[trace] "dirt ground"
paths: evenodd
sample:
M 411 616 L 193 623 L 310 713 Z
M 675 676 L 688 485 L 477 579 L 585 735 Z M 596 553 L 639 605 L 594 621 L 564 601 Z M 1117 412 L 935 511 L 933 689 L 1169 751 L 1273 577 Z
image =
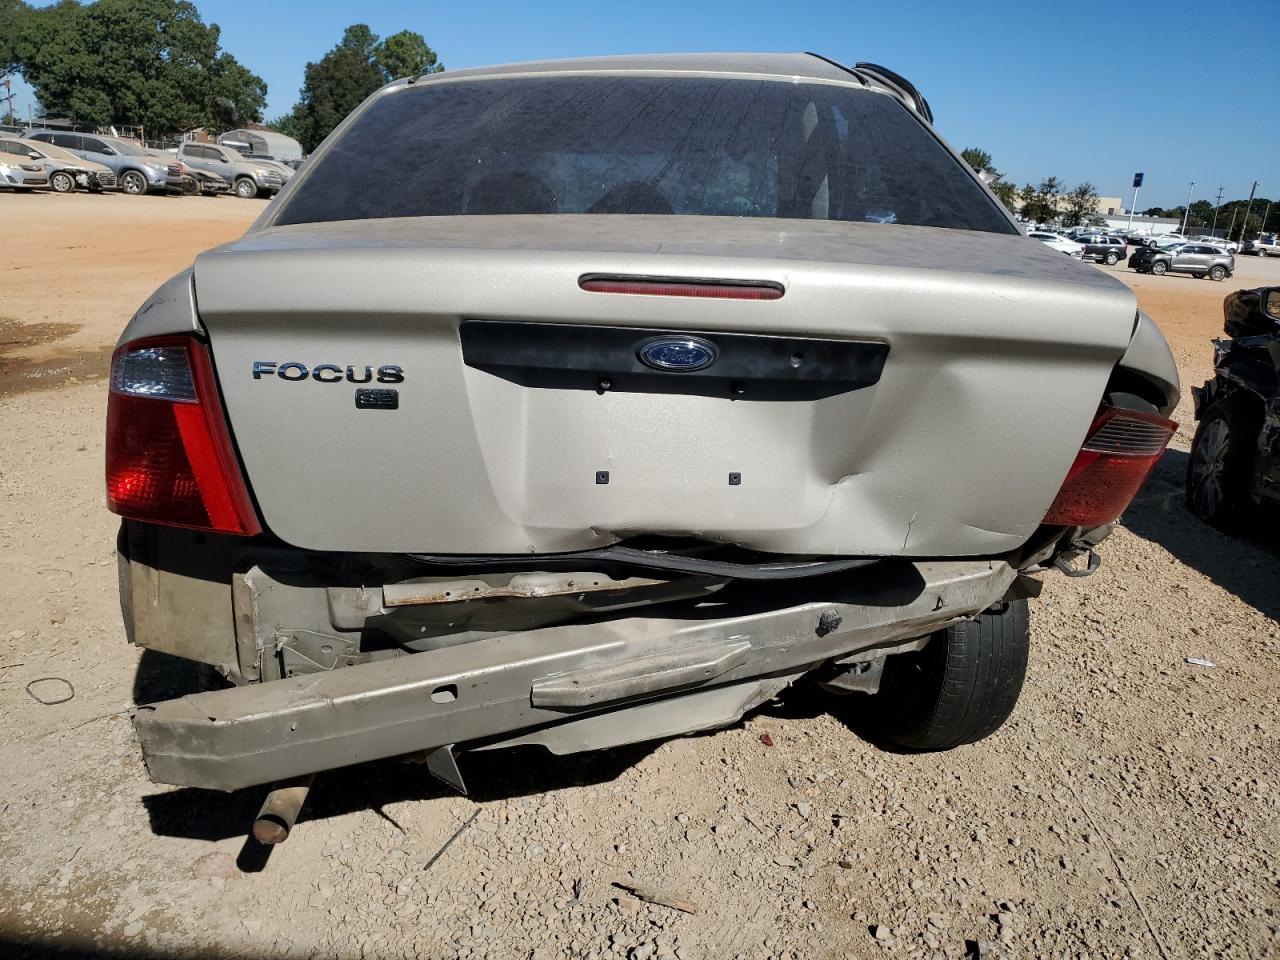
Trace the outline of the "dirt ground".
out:
M 181 693 L 192 678 L 180 663 L 127 647 L 118 612 L 113 551 L 115 522 L 102 505 L 102 443 L 106 361 L 118 332 L 143 297 L 202 249 L 236 236 L 263 207 L 259 201 L 0 194 L 0 610 L 0 957 L 47 954 L 260 957 L 807 958 L 864 957 L 1280 957 L 1280 624 L 1280 556 L 1271 540 L 1226 536 L 1189 519 L 1180 500 L 1192 416 L 1184 402 L 1179 437 L 1087 581 L 1051 576 L 1033 610 L 1034 643 L 1028 684 L 1012 721 L 988 741 L 940 755 L 894 755 L 857 737 L 841 702 L 798 687 L 728 731 L 568 759 L 535 751 L 462 757 L 472 796 L 450 796 L 416 766 L 388 762 L 322 776 L 295 837 L 269 854 L 243 838 L 262 791 L 223 795 L 149 784 L 126 716 L 130 705 Z M 1280 262 L 1241 258 L 1235 282 L 1137 276 L 1115 268 L 1169 335 L 1187 387 L 1206 378 L 1225 292 L 1280 279 Z M 696 915 L 638 902 L 610 884 L 617 880 L 653 885 L 696 902 Z

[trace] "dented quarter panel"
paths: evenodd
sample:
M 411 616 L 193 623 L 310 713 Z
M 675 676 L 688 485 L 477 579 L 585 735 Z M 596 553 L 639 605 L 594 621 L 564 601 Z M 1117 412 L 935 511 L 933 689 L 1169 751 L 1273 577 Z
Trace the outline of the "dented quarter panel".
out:
M 188 268 L 171 278 L 159 287 L 137 311 L 126 326 L 119 339 L 118 344 L 146 337 L 178 334 L 197 333 L 201 331 L 196 308 L 193 282 L 194 268 Z
M 1120 360 L 1119 366 L 1136 372 L 1157 385 L 1166 396 L 1168 402 L 1160 408 L 1166 416 L 1176 407 L 1180 397 L 1180 379 L 1175 361 L 1168 343 L 1153 319 L 1148 315 L 1139 311 L 1131 342 Z

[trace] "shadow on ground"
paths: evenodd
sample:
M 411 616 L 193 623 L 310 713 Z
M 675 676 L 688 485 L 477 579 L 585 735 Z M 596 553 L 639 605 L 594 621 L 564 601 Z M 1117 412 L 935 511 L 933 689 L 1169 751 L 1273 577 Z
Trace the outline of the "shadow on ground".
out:
M 1197 519 L 1184 507 L 1184 483 L 1188 454 L 1170 449 L 1161 460 L 1145 486 L 1123 517 L 1122 524 L 1134 533 L 1162 547 L 1179 560 L 1272 619 L 1280 619 L 1280 541 L 1274 519 L 1265 518 L 1249 525 L 1238 524 L 1228 530 L 1220 530 Z
M 186 960 L 219 960 L 229 955 L 222 951 L 155 949 L 136 943 L 96 943 L 80 936 L 52 936 L 36 937 L 10 931 L 0 930 L 0 956 L 8 960 L 88 960 L 172 960 L 176 955 Z M 257 957 L 267 957 L 274 952 L 264 947 L 260 953 L 241 951 L 233 955 L 240 960 L 253 960 Z
M 612 781 L 656 748 L 657 742 L 563 757 L 532 747 L 462 754 L 458 760 L 472 799 L 480 803 Z M 425 765 L 388 759 L 320 774 L 299 823 L 370 809 L 394 823 L 383 807 L 406 800 L 429 800 L 454 793 L 428 773 Z M 264 786 L 227 793 L 185 787 L 143 798 L 154 834 L 212 841 L 246 835 L 268 789 Z M 134 683 L 134 702 L 143 703 L 180 696 L 199 690 L 200 668 L 194 663 L 153 651 L 144 651 Z M 242 869 L 254 869 L 251 852 L 242 853 Z
M 478 804 L 576 787 L 613 782 L 665 741 L 651 742 L 560 757 L 538 747 L 520 747 L 490 752 L 461 753 L 457 760 L 468 787 L 468 797 Z M 317 821 L 369 809 L 399 827 L 384 807 L 404 801 L 426 801 L 454 794 L 453 790 L 431 776 L 424 765 L 393 759 L 320 773 L 298 823 L 303 830 L 307 821 Z M 191 788 L 180 788 L 143 797 L 153 834 L 214 842 L 247 834 L 269 788 L 261 786 L 228 793 Z M 146 650 L 140 662 L 134 688 L 135 700 L 140 703 L 183 695 L 198 689 L 199 667 L 180 659 Z M 814 684 L 802 683 L 753 712 L 788 720 L 817 716 L 830 706 L 833 698 L 823 695 Z M 237 862 L 243 872 L 257 872 L 265 868 L 271 849 L 247 838 Z M 701 735 L 715 736 L 719 730 Z

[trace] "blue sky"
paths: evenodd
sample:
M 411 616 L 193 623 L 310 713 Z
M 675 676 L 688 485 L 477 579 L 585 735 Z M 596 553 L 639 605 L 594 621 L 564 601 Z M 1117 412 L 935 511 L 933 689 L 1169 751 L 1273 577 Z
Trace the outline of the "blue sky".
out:
M 323 56 L 350 23 L 364 21 L 381 36 L 406 28 L 421 32 L 450 68 L 528 59 L 615 53 L 714 50 L 815 50 L 843 62 L 866 60 L 883 64 L 911 79 L 931 102 L 939 131 L 957 148 L 980 145 L 994 156 L 997 167 L 1018 183 L 1055 173 L 1070 186 L 1087 179 L 1102 194 L 1130 199 L 1132 173 L 1146 172 L 1138 208 L 1184 204 L 1190 180 L 1197 181 L 1194 199 L 1211 199 L 1222 184 L 1225 199 L 1247 196 L 1251 179 L 1260 180 L 1259 195 L 1280 196 L 1280 0 L 1139 3 L 989 2 L 754 2 L 571 2 L 507 3 L 484 0 L 445 3 L 397 0 L 359 4 L 321 0 L 274 0 L 269 4 L 229 0 L 195 0 L 205 21 L 221 25 L 223 46 L 269 83 L 268 118 L 287 111 L 295 100 L 306 62 Z M 21 113 L 30 97 L 24 90 L 17 103 Z

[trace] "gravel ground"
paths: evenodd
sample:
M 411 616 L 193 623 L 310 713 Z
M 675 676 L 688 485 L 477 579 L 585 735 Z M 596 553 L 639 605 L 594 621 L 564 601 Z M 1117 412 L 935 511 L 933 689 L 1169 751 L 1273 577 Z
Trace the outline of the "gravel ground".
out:
M 235 236 L 262 206 L 232 199 L 0 196 L 0 231 L 18 260 L 4 267 L 0 360 L 0 576 L 0 864 L 0 957 L 51 953 L 250 957 L 731 958 L 921 957 L 1280 957 L 1280 784 L 1276 773 L 1280 728 L 1280 558 L 1273 535 L 1228 536 L 1191 521 L 1180 505 L 1190 411 L 1173 449 L 1103 551 L 1104 567 L 1088 581 L 1051 577 L 1034 608 L 1029 682 L 1011 723 L 986 742 L 933 756 L 893 754 L 858 737 L 848 702 L 799 686 L 728 731 L 564 759 L 533 750 L 461 758 L 472 796 L 450 796 L 418 766 L 386 762 L 322 776 L 296 836 L 270 854 L 243 839 L 261 791 L 222 795 L 149 784 L 126 716 L 130 705 L 182 692 L 193 678 L 182 663 L 126 646 L 116 603 L 112 520 L 101 504 L 102 365 L 117 332 L 142 297 L 205 245 Z M 1226 283 L 1138 276 L 1116 269 L 1169 334 L 1187 386 L 1206 377 Z M 1280 263 L 1241 259 L 1237 286 L 1280 281 Z M 639 900 L 613 884 L 650 887 L 696 908 L 695 914 Z M 102 269 L 122 231 L 145 240 L 145 251 Z

